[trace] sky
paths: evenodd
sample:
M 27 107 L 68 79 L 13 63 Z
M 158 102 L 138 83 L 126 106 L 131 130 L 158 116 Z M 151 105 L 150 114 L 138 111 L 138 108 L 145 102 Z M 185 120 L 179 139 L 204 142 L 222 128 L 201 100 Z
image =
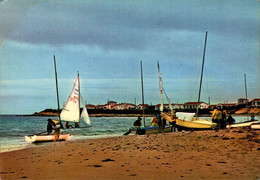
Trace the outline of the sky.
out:
M 127 102 L 140 104 L 142 102 L 140 61 L 142 60 L 144 88 L 144 100 L 146 104 L 160 104 L 157 61 L 159 61 L 165 90 L 172 103 L 196 102 L 198 98 L 199 86 L 205 36 L 206 31 L 208 31 L 201 100 L 208 103 L 208 96 L 211 104 L 230 102 L 236 102 L 240 98 L 246 98 L 244 73 L 246 76 L 247 93 L 249 100 L 260 97 L 259 12 L 259 1 L 255 0 L 168 0 L 108 0 L 69 0 L 60 1 L 56 0 L 1 0 L 0 6 L 0 114 L 31 114 L 49 108 L 57 109 L 53 58 L 56 57 L 60 103 L 63 104 L 67 99 L 71 91 L 78 71 L 80 75 L 81 94 L 88 104 L 104 104 L 111 100 L 121 103 Z

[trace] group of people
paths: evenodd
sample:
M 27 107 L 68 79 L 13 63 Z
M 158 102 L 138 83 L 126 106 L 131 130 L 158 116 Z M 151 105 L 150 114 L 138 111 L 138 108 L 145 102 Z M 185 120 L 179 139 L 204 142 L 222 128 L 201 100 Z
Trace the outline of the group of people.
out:
M 166 123 L 166 118 L 165 120 L 159 112 L 158 114 L 154 114 L 154 115 L 150 122 L 150 126 L 153 127 L 158 126 L 158 132 L 160 133 L 164 132 L 165 127 Z M 137 117 L 139 118 L 134 122 L 133 126 L 137 129 L 136 133 L 138 133 L 138 130 L 139 132 L 141 128 L 140 128 L 142 124 L 142 119 L 141 117 Z M 172 115 L 172 119 L 174 119 L 176 117 L 175 114 L 176 113 L 171 113 Z M 174 124 L 172 124 L 172 127 L 171 132 L 174 126 Z
M 226 110 L 220 110 L 216 108 L 215 108 L 212 113 L 212 122 L 216 123 L 217 125 L 217 129 L 225 129 L 226 127 L 226 125 L 230 125 L 235 123 L 235 120 L 231 115 L 230 113 L 228 116 Z
M 212 122 L 216 123 L 217 125 L 217 129 L 225 129 L 226 127 L 226 125 L 230 125 L 235 123 L 235 119 L 231 116 L 231 114 L 228 115 L 226 111 L 227 110 L 220 110 L 216 108 L 212 112 Z M 150 122 L 150 126 L 153 127 L 158 126 L 158 131 L 159 133 L 164 132 L 165 127 L 166 123 L 166 118 L 165 120 L 159 112 L 158 114 L 154 114 L 154 115 Z M 175 123 L 177 123 L 173 120 L 177 118 L 176 115 L 175 111 L 172 112 L 168 112 L 169 116 L 170 114 L 173 121 L 169 123 L 172 125 L 171 131 L 172 131 L 174 127 L 174 132 L 175 130 Z M 138 118 L 133 124 L 137 130 L 137 133 L 141 128 L 142 122 L 142 118 L 138 117 Z

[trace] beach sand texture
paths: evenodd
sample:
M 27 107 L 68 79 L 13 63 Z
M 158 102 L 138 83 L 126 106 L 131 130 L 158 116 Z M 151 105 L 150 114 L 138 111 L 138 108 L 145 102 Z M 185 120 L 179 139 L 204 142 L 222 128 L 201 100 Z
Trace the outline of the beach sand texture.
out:
M 249 129 L 227 129 L 225 130 L 213 131 L 175 132 L 168 133 L 137 136 L 135 135 L 109 138 L 49 143 L 43 146 L 35 147 L 16 151 L 0 153 L 0 159 L 1 164 L 0 175 L 1 179 L 125 179 L 219 179 L 260 179 L 260 131 L 253 131 Z

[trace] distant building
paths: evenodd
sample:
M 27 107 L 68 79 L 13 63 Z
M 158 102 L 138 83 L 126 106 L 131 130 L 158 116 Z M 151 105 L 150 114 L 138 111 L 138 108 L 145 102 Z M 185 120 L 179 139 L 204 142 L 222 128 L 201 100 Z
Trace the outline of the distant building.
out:
M 216 107 L 221 109 L 225 108 L 229 108 L 237 105 L 236 103 L 220 103 L 216 105 Z
M 182 105 L 178 104 L 171 104 L 172 108 L 175 109 L 181 109 Z M 156 106 L 155 104 L 155 110 L 160 110 L 160 108 L 161 104 L 157 104 Z M 163 108 L 166 109 L 170 109 L 170 108 L 169 104 L 164 104 Z
M 118 110 L 125 110 L 130 109 L 134 109 L 137 107 L 133 104 L 127 103 L 120 103 L 122 104 L 117 104 L 113 106 L 113 109 Z
M 96 109 L 96 106 L 91 104 L 89 104 L 85 106 L 87 107 L 85 108 L 90 109 Z
M 184 103 L 183 106 L 184 109 L 197 109 L 198 104 L 199 105 L 199 109 L 205 109 L 209 107 L 209 104 L 202 102 L 197 103 L 199 102 L 186 102 L 188 103 Z
M 251 103 L 251 106 L 256 107 L 260 107 L 260 98 L 255 98 L 257 99 L 253 99 L 250 103 Z
M 238 98 L 238 103 L 237 104 L 239 105 L 246 104 L 250 101 L 247 100 L 249 99 L 241 98 L 239 100 Z
M 144 104 L 143 106 L 143 104 L 139 104 L 137 107 L 137 109 L 138 109 L 142 110 L 144 106 L 145 111 L 146 110 L 149 109 L 150 106 L 148 104 Z
M 107 108 L 106 105 L 96 105 L 96 109 L 106 109 Z

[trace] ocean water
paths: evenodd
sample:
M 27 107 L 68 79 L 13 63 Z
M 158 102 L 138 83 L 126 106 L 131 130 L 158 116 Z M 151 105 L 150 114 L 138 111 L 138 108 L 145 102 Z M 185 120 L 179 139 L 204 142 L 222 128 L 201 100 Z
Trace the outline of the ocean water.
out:
M 56 119 L 58 118 L 56 117 L 27 116 L 4 115 L 0 115 L 0 152 L 10 151 L 12 150 L 21 149 L 30 146 L 35 146 L 34 144 L 30 144 L 25 141 L 25 136 L 28 135 L 41 133 L 46 132 L 47 124 L 47 118 Z M 62 129 L 61 132 L 69 132 L 71 135 L 70 140 L 83 139 L 97 138 L 117 136 L 121 136 L 130 129 L 132 125 L 136 118 L 137 117 L 90 117 L 91 127 L 84 128 Z M 87 125 L 81 122 L 80 126 L 83 127 Z
M 4 115 L 0 115 L 0 152 L 10 151 L 25 148 L 31 146 L 37 146 L 37 145 L 25 142 L 25 135 L 35 134 L 39 133 L 46 132 L 47 122 L 47 118 L 57 119 L 57 117 L 26 116 Z M 71 135 L 70 140 L 85 139 L 97 138 L 117 136 L 121 136 L 131 128 L 133 123 L 136 119 L 136 117 L 90 117 L 91 122 L 92 126 L 87 128 L 65 129 L 61 131 L 65 132 L 69 132 Z M 250 117 L 243 116 L 234 117 L 237 122 L 242 122 L 250 119 Z M 146 124 L 149 124 L 151 117 L 146 117 Z M 212 119 L 209 117 L 201 117 L 207 119 Z M 260 120 L 260 116 L 257 116 L 256 119 Z M 82 122 L 81 127 L 85 126 Z

